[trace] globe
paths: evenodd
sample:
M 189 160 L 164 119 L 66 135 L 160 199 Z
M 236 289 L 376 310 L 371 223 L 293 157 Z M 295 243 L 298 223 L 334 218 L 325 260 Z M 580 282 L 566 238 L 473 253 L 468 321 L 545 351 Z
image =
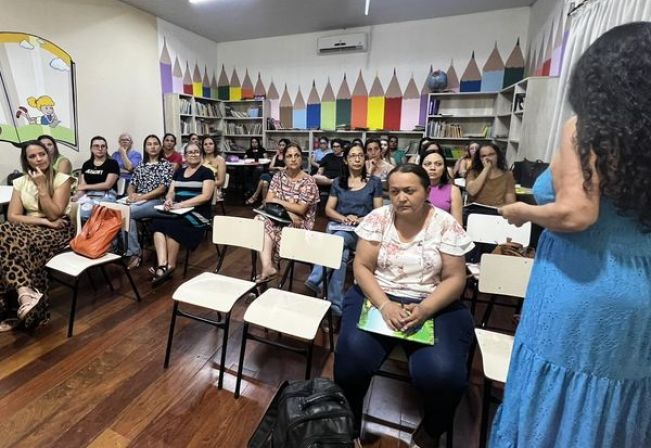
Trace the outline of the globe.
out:
M 430 76 L 428 80 L 428 86 L 431 91 L 439 91 L 444 90 L 447 86 L 447 76 L 445 72 L 441 70 L 435 70 Z

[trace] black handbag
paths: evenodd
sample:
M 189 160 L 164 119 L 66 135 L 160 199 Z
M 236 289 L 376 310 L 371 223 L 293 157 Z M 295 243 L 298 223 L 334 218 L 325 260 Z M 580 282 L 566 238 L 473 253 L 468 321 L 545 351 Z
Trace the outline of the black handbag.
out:
M 525 158 L 524 160 L 515 162 L 513 163 L 512 170 L 513 175 L 517 183 L 526 188 L 531 188 L 540 174 L 549 167 L 549 163 L 546 163 L 541 160 L 530 161 Z
M 280 226 L 286 226 L 292 224 L 292 220 L 289 214 L 285 208 L 281 205 L 277 203 L 268 203 L 263 206 L 252 210 L 256 213 L 264 216 L 272 220 L 276 224 Z
M 341 390 L 333 381 L 322 377 L 306 381 L 284 382 L 276 393 L 254 433 L 247 444 L 248 448 L 354 448 L 354 424 L 353 415 L 346 399 Z

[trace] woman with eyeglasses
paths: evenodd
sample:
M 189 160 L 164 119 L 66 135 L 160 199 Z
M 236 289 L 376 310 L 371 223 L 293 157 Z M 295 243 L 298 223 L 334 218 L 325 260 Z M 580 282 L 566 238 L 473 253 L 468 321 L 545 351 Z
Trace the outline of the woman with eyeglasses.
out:
M 381 181 L 376 177 L 367 177 L 365 162 L 364 148 L 356 144 L 345 149 L 343 153 L 343 162 L 345 167 L 341 175 L 333 181 L 325 208 L 326 215 L 330 220 L 326 231 L 340 236 L 344 239 L 344 249 L 340 266 L 333 274 L 328 286 L 328 298 L 332 305 L 333 314 L 337 317 L 341 316 L 344 286 L 348 261 L 350 254 L 354 250 L 357 243 L 357 236 L 354 231 L 354 227 L 369 213 L 374 209 L 383 206 L 383 193 Z M 318 295 L 320 295 L 324 269 L 320 266 L 315 266 L 305 284 L 310 289 Z M 348 229 L 334 230 L 341 225 L 348 226 Z
M 285 170 L 276 173 L 272 179 L 265 202 L 279 204 L 287 210 L 292 220 L 293 227 L 311 230 L 314 225 L 319 194 L 318 187 L 313 177 L 305 173 L 302 169 L 302 152 L 298 144 L 290 142 L 285 152 Z M 279 256 L 278 252 L 281 236 L 281 227 L 270 219 L 259 216 L 255 219 L 265 219 L 265 239 L 263 249 L 260 255 L 262 270 L 261 274 L 256 278 L 256 283 L 267 283 L 275 279 L 278 274 Z
M 193 208 L 175 219 L 156 218 L 152 220 L 151 228 L 154 233 L 154 241 L 157 257 L 157 266 L 150 269 L 152 276 L 152 283 L 156 285 L 169 278 L 175 269 L 180 246 L 184 246 L 189 250 L 195 250 L 203 238 L 204 230 L 211 225 L 211 199 L 214 191 L 215 179 L 213 172 L 208 168 L 202 165 L 202 151 L 197 144 L 190 143 L 185 146 L 186 167 L 175 172 L 164 202 L 164 210 L 172 214 L 180 209 Z
M 93 206 L 103 202 L 115 202 L 117 198 L 117 193 L 115 189 L 117 181 L 119 177 L 119 167 L 116 161 L 108 157 L 108 153 L 107 142 L 105 138 L 100 136 L 96 136 L 91 139 L 90 149 L 91 151 L 91 158 L 83 164 L 78 184 L 77 192 L 72 199 L 80 204 L 79 212 L 82 220 L 88 219 L 92 212 Z

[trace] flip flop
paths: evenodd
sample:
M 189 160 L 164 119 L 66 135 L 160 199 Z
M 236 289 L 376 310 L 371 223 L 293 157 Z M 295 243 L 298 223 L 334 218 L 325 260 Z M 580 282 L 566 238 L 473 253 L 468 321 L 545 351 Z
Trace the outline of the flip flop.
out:
M 269 276 L 263 276 L 261 275 L 255 278 L 254 282 L 258 285 L 266 284 L 278 279 L 279 275 L 276 273 Z
M 159 266 L 155 268 L 155 272 L 158 272 L 159 270 L 163 272 L 160 276 L 155 274 L 155 276 L 152 280 L 152 286 L 156 286 L 169 279 L 175 270 L 175 268 L 170 268 L 167 266 Z
M 18 319 L 25 320 L 32 311 L 35 310 L 38 305 L 43 298 L 43 294 L 36 290 L 34 292 L 20 295 L 18 298 L 28 296 L 28 301 L 22 303 L 19 307 L 17 313 Z
M 16 318 L 7 318 L 9 319 L 2 320 L 0 323 L 0 333 L 4 332 L 8 332 L 11 331 L 20 325 L 20 320 Z

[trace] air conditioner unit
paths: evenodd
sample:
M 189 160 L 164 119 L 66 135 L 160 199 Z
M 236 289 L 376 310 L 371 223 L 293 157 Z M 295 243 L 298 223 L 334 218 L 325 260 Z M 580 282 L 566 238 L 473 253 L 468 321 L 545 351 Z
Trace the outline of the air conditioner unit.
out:
M 340 53 L 359 52 L 366 52 L 368 48 L 368 37 L 366 33 L 355 33 L 346 35 L 322 37 L 317 39 L 317 55 L 324 55 Z

